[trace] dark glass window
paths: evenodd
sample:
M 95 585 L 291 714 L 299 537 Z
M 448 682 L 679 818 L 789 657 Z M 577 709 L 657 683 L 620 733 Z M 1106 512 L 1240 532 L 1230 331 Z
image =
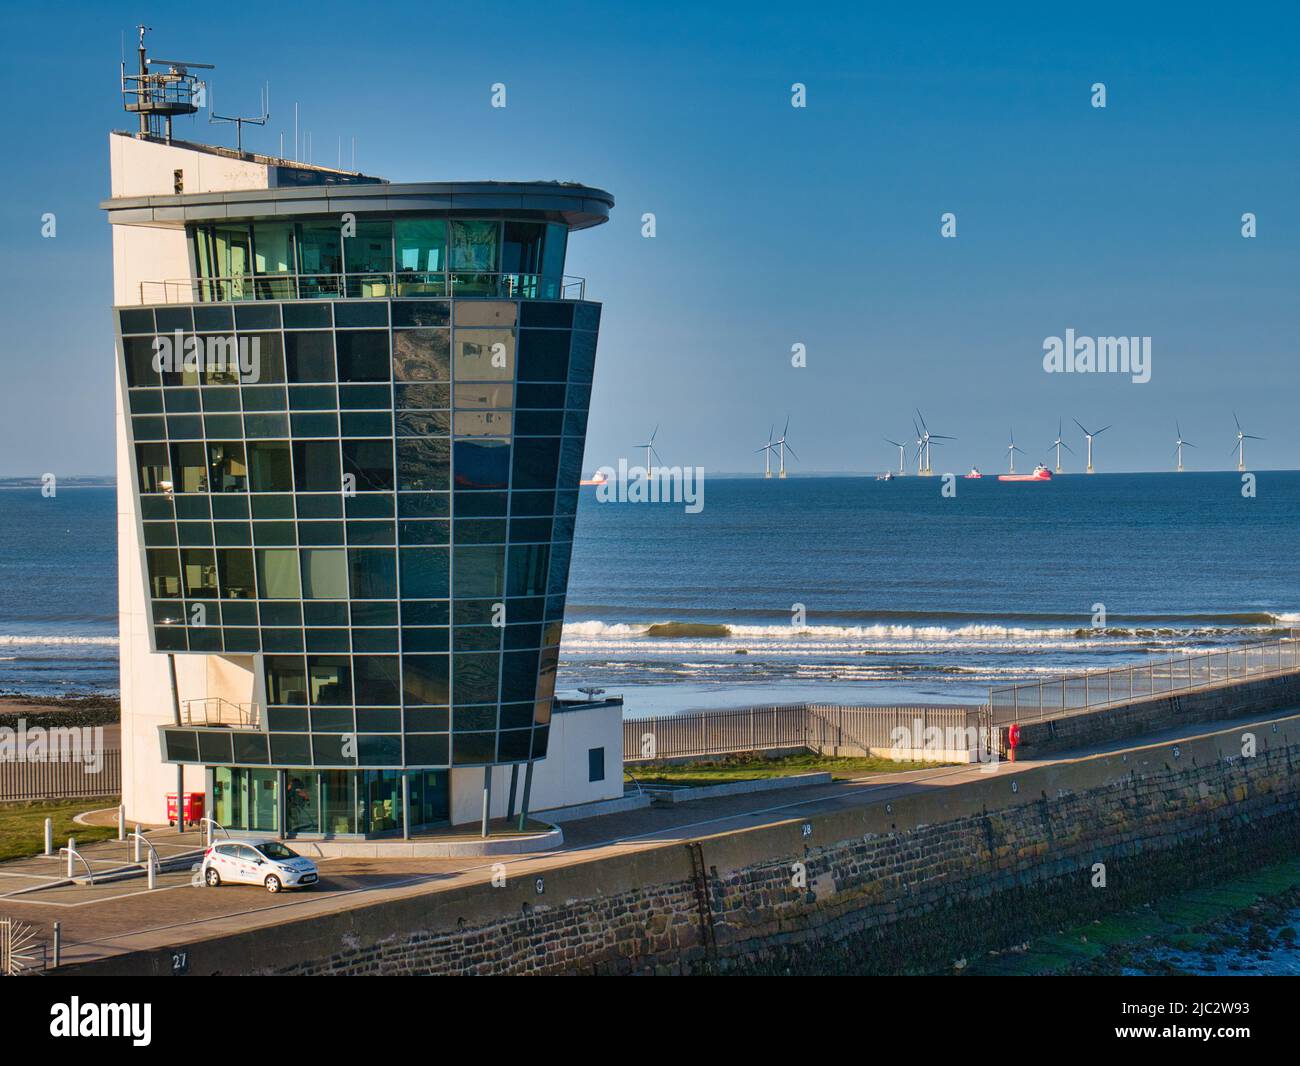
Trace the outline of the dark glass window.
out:
M 285 334 L 285 356 L 287 377 L 290 383 L 320 382 L 331 382 L 335 380 L 335 361 L 332 335 L 328 332 L 291 332 Z
M 514 446 L 514 466 L 512 487 L 518 489 L 548 489 L 555 488 L 559 458 L 560 438 L 539 438 L 518 439 Z
M 352 595 L 353 599 L 392 599 L 397 595 L 395 553 L 393 549 L 376 549 L 363 548 L 348 550 Z
M 427 704 L 446 705 L 449 701 L 448 672 L 449 655 L 403 655 L 402 660 L 404 703 L 412 705 Z
M 247 355 L 250 371 L 240 376 L 244 384 L 271 384 L 284 383 L 286 379 L 283 347 L 279 333 L 254 333 L 240 336 L 241 346 L 247 344 Z
M 343 472 L 355 475 L 355 487 L 357 491 L 387 491 L 393 489 L 393 453 L 391 440 L 344 440 L 343 445 Z
M 365 330 L 339 332 L 336 336 L 338 371 L 338 380 L 342 382 L 367 382 L 388 381 L 390 376 L 388 338 L 387 331 Z
M 401 548 L 401 573 L 402 595 L 403 599 L 437 599 L 449 596 L 449 559 L 448 550 L 444 548 Z
M 181 568 L 185 597 L 197 598 L 216 597 L 218 593 L 218 582 L 214 555 L 211 549 L 186 548 L 181 550 Z
M 301 590 L 299 571 L 298 552 L 293 549 L 259 548 L 254 551 L 261 599 L 301 599 Z
M 209 472 L 208 483 L 212 492 L 217 493 L 247 491 L 247 470 L 244 444 L 240 442 L 210 442 L 208 446 Z
M 308 677 L 310 701 L 314 706 L 349 706 L 352 702 L 351 666 L 346 656 L 310 655 L 308 659 Z
M 294 441 L 293 446 L 294 472 L 297 490 L 301 492 L 338 492 L 343 488 L 338 444 L 333 440 L 322 441 Z
M 147 556 L 151 592 L 152 598 L 177 598 L 181 595 L 179 559 L 175 550 L 167 549 L 148 549 Z
M 570 335 L 567 331 L 555 330 L 526 330 L 521 330 L 519 342 L 519 381 L 538 381 L 561 382 L 566 380 L 569 360 Z
M 153 366 L 155 351 L 152 337 L 123 337 L 123 346 L 128 387 L 153 386 L 161 385 L 161 375 Z
M 490 440 L 457 440 L 454 445 L 455 465 L 455 484 L 458 489 L 485 489 L 504 488 L 509 485 L 510 467 L 510 446 L 506 441 Z
M 589 767 L 589 782 L 599 782 L 605 780 L 605 749 L 601 747 L 589 749 L 588 757 Z
M 395 656 L 355 656 L 353 662 L 356 703 L 372 705 L 395 705 L 399 703 L 399 659 Z
M 503 590 L 504 581 L 505 547 L 456 547 L 454 558 L 454 593 L 459 598 L 480 598 L 501 597 Z
M 219 571 L 221 594 L 224 598 L 241 599 L 256 599 L 256 591 L 252 550 L 243 549 L 217 549 L 217 556 Z
M 164 482 L 171 481 L 168 445 L 160 443 L 144 443 L 136 445 L 136 452 L 140 493 L 159 493 L 165 491 Z
M 259 442 L 248 443 L 248 462 L 251 488 L 253 492 L 290 492 L 293 488 L 290 446 L 288 442 Z

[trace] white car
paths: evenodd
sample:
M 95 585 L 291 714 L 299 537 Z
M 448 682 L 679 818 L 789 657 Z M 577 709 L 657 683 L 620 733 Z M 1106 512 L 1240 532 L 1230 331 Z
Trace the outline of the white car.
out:
M 224 841 L 207 848 L 202 865 L 202 876 L 208 887 L 217 887 L 226 882 L 262 885 L 269 893 L 277 893 L 283 889 L 305 887 L 317 883 L 319 879 L 316 865 L 310 860 L 301 856 L 279 841 Z

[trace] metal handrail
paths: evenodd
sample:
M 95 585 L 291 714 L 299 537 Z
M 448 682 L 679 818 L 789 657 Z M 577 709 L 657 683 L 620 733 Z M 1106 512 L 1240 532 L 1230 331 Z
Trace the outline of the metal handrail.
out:
M 76 849 L 64 846 L 59 848 L 59 854 L 69 853 L 70 857 L 74 857 L 79 860 L 85 866 L 90 884 L 94 885 L 94 874 L 93 869 L 86 858 Z
M 1236 679 L 1289 672 L 1300 669 L 1300 643 L 1290 637 L 1272 641 L 1256 642 L 1138 665 L 1101 669 L 1044 680 L 990 688 L 988 706 L 993 724 L 1060 718 L 1133 700 L 1204 687 Z M 1082 690 L 1082 701 L 1073 703 L 1068 698 L 1072 688 Z M 1233 656 L 1241 657 L 1241 669 L 1234 672 Z M 1250 659 L 1257 656 L 1260 662 L 1253 668 Z M 1222 671 L 1214 669 L 1221 660 Z M 1197 669 L 1200 664 L 1207 666 L 1204 671 Z M 1138 684 L 1145 676 L 1145 685 Z
M 182 701 L 182 724 L 192 726 L 227 726 L 247 728 L 256 728 L 258 724 L 257 705 L 252 703 L 236 703 L 221 697 L 203 697 Z M 202 713 L 196 713 L 195 706 L 200 709 Z
M 221 831 L 225 835 L 226 839 L 231 839 L 230 832 L 215 819 L 205 815 L 200 820 L 201 825 L 205 824 L 213 826 Z M 211 846 L 213 842 L 213 837 L 210 831 L 205 830 L 206 840 L 205 846 Z
M 449 296 L 577 300 L 585 299 L 585 277 L 519 272 L 493 272 L 466 270 L 429 271 L 371 271 L 340 273 L 296 273 L 250 274 L 142 281 L 138 284 L 140 305 L 243 302 L 262 300 L 404 298 L 445 298 Z
M 142 842 L 148 847 L 151 854 L 150 861 L 154 866 L 157 871 L 161 872 L 161 861 L 160 857 L 152 843 L 148 840 L 143 832 L 133 832 L 128 835 L 128 839 L 135 839 Z

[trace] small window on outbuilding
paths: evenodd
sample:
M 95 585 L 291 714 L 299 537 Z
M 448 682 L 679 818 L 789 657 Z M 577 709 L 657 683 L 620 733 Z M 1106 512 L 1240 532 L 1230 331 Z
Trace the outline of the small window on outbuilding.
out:
M 589 782 L 599 782 L 605 780 L 605 751 L 604 747 L 589 749 Z

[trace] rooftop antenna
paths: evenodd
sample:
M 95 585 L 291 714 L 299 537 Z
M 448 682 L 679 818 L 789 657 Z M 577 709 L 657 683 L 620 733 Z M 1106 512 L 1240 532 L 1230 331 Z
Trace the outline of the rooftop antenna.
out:
M 899 476 L 905 476 L 905 444 L 897 442 L 885 437 L 886 442 L 899 449 Z
M 1094 470 L 1092 458 L 1093 439 L 1113 426 L 1108 425 L 1096 431 L 1091 432 L 1084 427 L 1077 419 L 1073 419 L 1083 432 L 1085 436 L 1087 444 L 1087 451 L 1086 474 L 1093 474 Z
M 1181 435 L 1181 429 L 1179 424 L 1176 420 L 1176 454 L 1177 458 L 1176 467 L 1176 472 L 1183 472 L 1184 468 L 1183 463 L 1182 450 L 1184 446 L 1196 447 L 1192 442 L 1184 440 Z
M 1014 456 L 1016 452 L 1025 453 L 1014 443 L 1014 432 L 1012 428 L 1010 432 L 1010 443 L 1007 449 L 1010 464 L 1008 473 L 1015 474 L 1014 461 Z
M 792 447 L 788 445 L 787 440 L 789 421 L 788 417 L 781 437 L 773 444 L 779 448 L 779 466 L 778 479 L 786 479 L 785 460 L 785 452 L 788 447 L 792 456 L 796 459 L 798 458 Z
M 264 126 L 269 118 L 269 82 L 263 88 L 261 95 L 261 109 L 259 117 L 233 116 L 225 116 L 217 114 L 214 109 L 215 93 L 211 93 L 209 100 L 209 124 L 228 122 L 235 123 L 237 132 L 237 150 L 242 155 L 242 127 L 246 123 Z
M 195 114 L 199 108 L 195 99 L 204 83 L 189 72 L 190 68 L 212 70 L 214 66 L 206 63 L 148 58 L 144 36 L 152 29 L 142 24 L 138 26 L 138 71 L 130 75 L 126 73 L 124 60 L 121 67 L 121 87 L 124 109 L 139 116 L 138 136 L 163 138 L 169 145 L 172 141 L 174 116 Z M 150 67 L 167 67 L 164 72 Z
M 772 475 L 770 464 L 772 450 L 774 446 L 773 438 L 774 430 L 774 425 L 770 428 L 767 443 L 755 451 L 765 453 L 765 471 L 764 475 L 765 479 L 770 479 Z
M 635 445 L 634 447 L 645 448 L 646 452 L 646 473 L 648 477 L 653 475 L 652 457 L 659 457 L 657 451 L 654 449 L 653 444 L 656 438 L 659 426 L 657 424 L 648 441 L 642 444 Z
M 1236 423 L 1237 439 L 1234 449 L 1238 452 L 1238 472 L 1245 472 L 1244 455 L 1244 439 L 1262 440 L 1266 440 L 1264 438 L 1244 433 L 1234 411 L 1234 422 Z
M 1063 472 L 1061 462 L 1061 448 L 1063 447 L 1073 455 L 1072 449 L 1062 440 L 1063 419 L 1058 421 L 1058 434 L 1052 445 L 1056 450 L 1056 458 L 1055 471 L 1058 475 Z

